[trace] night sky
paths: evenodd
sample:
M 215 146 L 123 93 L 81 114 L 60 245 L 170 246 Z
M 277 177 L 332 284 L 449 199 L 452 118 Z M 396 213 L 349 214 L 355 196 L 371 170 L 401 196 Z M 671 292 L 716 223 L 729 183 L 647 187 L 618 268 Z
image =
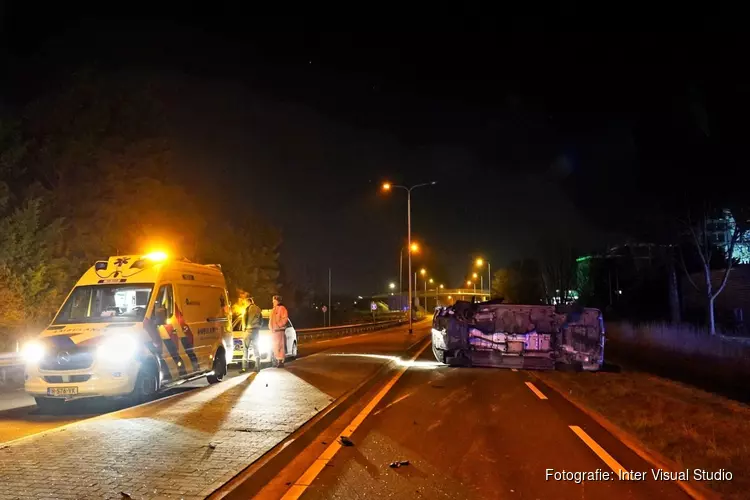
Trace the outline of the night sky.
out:
M 744 168 L 748 85 L 743 66 L 746 38 L 710 32 L 648 35 L 546 33 L 500 30 L 503 34 L 359 32 L 355 34 L 303 33 L 300 22 L 248 18 L 235 11 L 176 21 L 128 21 L 86 17 L 69 11 L 42 20 L 28 12 L 6 8 L 3 19 L 1 111 L 11 111 L 82 66 L 114 70 L 148 71 L 158 76 L 174 134 L 184 152 L 186 174 L 224 186 L 231 195 L 233 217 L 241 218 L 246 206 L 283 228 L 282 264 L 292 281 L 306 272 L 322 281 L 331 266 L 335 291 L 363 294 L 386 290 L 388 281 L 397 281 L 399 250 L 406 238 L 406 193 L 380 194 L 382 180 L 410 184 L 437 180 L 438 185 L 413 192 L 413 237 L 424 245 L 426 266 L 442 270 L 438 280 L 454 287 L 461 284 L 475 255 L 485 256 L 495 268 L 535 251 L 545 234 L 567 234 L 583 248 L 621 240 L 629 205 L 695 180 L 708 162 L 690 147 L 697 112 L 691 104 L 695 91 L 708 103 L 712 125 L 717 117 L 725 153 L 716 168 L 734 175 Z M 528 19 L 521 27 L 538 26 Z

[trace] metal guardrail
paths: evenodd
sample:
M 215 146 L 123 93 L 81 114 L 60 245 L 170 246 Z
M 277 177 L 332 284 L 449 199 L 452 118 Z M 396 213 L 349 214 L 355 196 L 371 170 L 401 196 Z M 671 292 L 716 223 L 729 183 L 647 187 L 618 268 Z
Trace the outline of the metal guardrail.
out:
M 0 385 L 7 383 L 9 381 L 13 381 L 17 382 L 23 380 L 24 372 L 24 366 L 20 354 L 15 352 L 11 352 L 7 353 L 0 353 Z
M 300 329 L 296 330 L 299 343 L 315 339 L 328 338 L 334 338 L 355 333 L 361 333 L 378 330 L 401 325 L 408 322 L 408 317 L 402 315 L 399 319 L 394 319 L 382 321 L 356 324 L 344 325 L 320 328 Z

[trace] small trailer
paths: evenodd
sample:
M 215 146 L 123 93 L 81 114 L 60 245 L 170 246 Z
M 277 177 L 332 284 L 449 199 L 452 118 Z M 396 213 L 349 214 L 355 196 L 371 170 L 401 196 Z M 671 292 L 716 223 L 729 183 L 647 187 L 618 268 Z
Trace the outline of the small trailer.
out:
M 598 371 L 603 365 L 605 334 L 602 313 L 597 309 L 585 308 L 575 305 L 526 305 L 506 304 L 496 301 L 474 303 L 460 301 L 451 306 L 437 308 L 433 317 L 432 338 L 432 348 L 437 361 L 455 366 L 476 366 L 547 370 L 575 370 Z

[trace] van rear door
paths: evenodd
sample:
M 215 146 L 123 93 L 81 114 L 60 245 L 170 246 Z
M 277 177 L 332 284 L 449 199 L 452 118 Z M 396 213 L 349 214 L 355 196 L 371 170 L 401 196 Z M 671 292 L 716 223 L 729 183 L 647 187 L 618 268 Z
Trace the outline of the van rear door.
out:
M 213 364 L 211 357 L 219 343 L 223 338 L 223 334 L 227 327 L 227 317 L 223 307 L 226 301 L 225 292 L 223 288 L 207 285 L 188 285 L 178 284 L 177 289 L 178 305 L 183 317 L 184 325 L 183 329 L 187 328 L 192 336 L 195 353 L 202 370 L 210 370 Z

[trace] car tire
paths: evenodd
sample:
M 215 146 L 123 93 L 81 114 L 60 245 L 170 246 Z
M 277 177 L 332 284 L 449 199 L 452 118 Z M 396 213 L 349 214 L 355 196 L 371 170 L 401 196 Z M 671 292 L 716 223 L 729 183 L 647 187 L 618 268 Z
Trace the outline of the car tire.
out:
M 56 414 L 61 413 L 64 407 L 65 401 L 61 399 L 57 398 L 41 397 L 34 397 L 35 401 L 38 408 L 41 413 L 48 414 Z
M 138 405 L 146 402 L 155 396 L 158 391 L 158 370 L 153 366 L 146 364 L 139 370 L 134 388 L 128 399 L 131 405 Z
M 287 358 L 292 359 L 296 359 L 298 353 L 297 348 L 297 342 L 296 339 L 293 343 L 291 354 L 292 355 L 287 356 Z
M 227 365 L 225 361 L 223 353 L 217 353 L 213 363 L 213 374 L 207 376 L 207 380 L 209 384 L 215 384 L 221 382 L 225 377 L 227 373 Z

